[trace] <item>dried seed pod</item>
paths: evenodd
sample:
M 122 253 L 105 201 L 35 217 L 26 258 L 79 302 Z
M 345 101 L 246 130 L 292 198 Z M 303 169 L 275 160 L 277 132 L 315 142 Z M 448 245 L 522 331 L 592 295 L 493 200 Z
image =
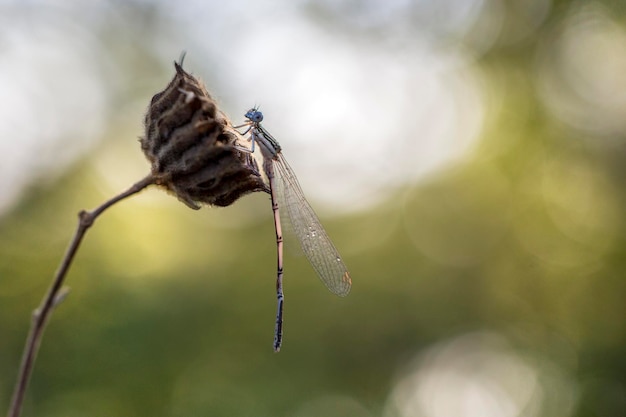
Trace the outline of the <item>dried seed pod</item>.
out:
M 270 192 L 260 175 L 256 161 L 251 154 L 238 150 L 236 146 L 243 147 L 241 135 L 234 129 L 228 119 L 217 107 L 216 103 L 200 81 L 182 69 L 181 65 L 175 62 L 176 74 L 165 90 L 157 94 L 153 97 L 145 119 L 145 137 L 141 138 L 141 147 L 152 166 L 152 172 L 157 184 L 175 195 L 192 209 L 199 209 L 201 203 L 219 206 L 228 206 L 245 194 L 258 191 Z

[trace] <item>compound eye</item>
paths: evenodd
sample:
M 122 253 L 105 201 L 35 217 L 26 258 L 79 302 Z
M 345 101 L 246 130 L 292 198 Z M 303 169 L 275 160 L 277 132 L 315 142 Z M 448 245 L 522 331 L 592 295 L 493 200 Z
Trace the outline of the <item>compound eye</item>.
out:
M 252 117 L 254 122 L 261 122 L 263 119 L 263 114 L 260 112 L 258 111 L 254 112 L 254 113 Z

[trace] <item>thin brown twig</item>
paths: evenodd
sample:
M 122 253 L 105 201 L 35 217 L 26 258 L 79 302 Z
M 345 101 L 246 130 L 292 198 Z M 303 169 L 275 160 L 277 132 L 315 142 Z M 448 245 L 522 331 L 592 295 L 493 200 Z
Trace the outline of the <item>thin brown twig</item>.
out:
M 24 397 L 47 321 L 53 309 L 64 297 L 66 292 L 62 291 L 62 285 L 76 253 L 86 232 L 93 224 L 98 216 L 112 205 L 130 196 L 155 183 L 155 177 L 149 175 L 125 191 L 105 202 L 91 212 L 83 210 L 79 213 L 79 219 L 77 229 L 54 277 L 52 284 L 38 308 L 33 311 L 31 327 L 26 342 L 9 412 L 7 417 L 19 417 L 22 407 Z

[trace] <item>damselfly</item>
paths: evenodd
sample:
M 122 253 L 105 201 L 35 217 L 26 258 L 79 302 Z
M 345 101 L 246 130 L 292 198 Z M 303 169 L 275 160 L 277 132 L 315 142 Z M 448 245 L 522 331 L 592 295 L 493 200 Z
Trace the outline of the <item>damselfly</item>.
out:
M 282 341 L 283 307 L 284 299 L 282 280 L 283 276 L 283 237 L 279 209 L 286 212 L 294 233 L 300 242 L 302 250 L 322 281 L 330 291 L 340 296 L 345 296 L 349 293 L 351 286 L 351 279 L 348 271 L 338 252 L 320 222 L 314 211 L 306 199 L 294 173 L 282 154 L 280 145 L 266 129 L 260 125 L 264 115 L 257 109 L 253 108 L 244 115 L 249 120 L 241 127 L 248 126 L 248 130 L 244 134 L 250 132 L 251 148 L 248 152 L 254 152 L 256 142 L 258 143 L 264 160 L 263 167 L 269 182 L 277 245 L 277 279 L 276 283 L 277 301 L 277 310 L 274 341 L 274 350 L 279 352 Z

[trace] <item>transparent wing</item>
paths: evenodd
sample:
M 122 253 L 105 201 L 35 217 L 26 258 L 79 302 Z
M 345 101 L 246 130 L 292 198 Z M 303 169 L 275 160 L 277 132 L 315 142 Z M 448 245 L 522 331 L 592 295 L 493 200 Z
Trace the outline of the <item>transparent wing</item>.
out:
M 300 242 L 303 252 L 327 288 L 332 292 L 340 296 L 347 296 L 351 287 L 351 279 L 348 271 L 338 252 L 320 222 L 317 216 L 305 198 L 295 175 L 281 153 L 278 153 L 274 160 L 274 171 L 276 179 L 277 193 L 279 201 L 279 210 L 281 214 L 286 213 L 290 227 Z

